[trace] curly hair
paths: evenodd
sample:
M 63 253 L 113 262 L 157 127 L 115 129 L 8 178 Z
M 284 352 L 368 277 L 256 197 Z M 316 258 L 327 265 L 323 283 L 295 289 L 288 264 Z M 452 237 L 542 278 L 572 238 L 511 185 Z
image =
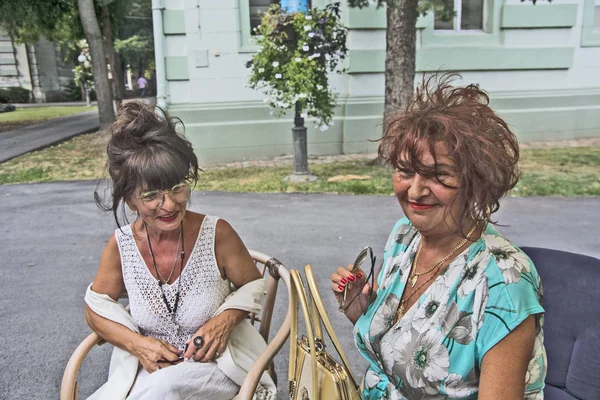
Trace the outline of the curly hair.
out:
M 97 205 L 106 211 L 112 211 L 118 226 L 120 226 L 117 214 L 119 205 L 134 195 L 136 189 L 149 190 L 162 190 L 173 187 L 184 180 L 194 184 L 198 181 L 199 168 L 198 161 L 190 142 L 176 132 L 176 125 L 181 122 L 178 118 L 172 117 L 165 111 L 139 101 L 128 101 L 122 105 L 116 120 L 110 127 L 111 137 L 107 146 L 107 169 L 112 181 L 112 201 L 105 205 L 96 191 L 94 196 Z
M 491 214 L 499 210 L 499 200 L 516 185 L 520 176 L 519 162 L 519 145 L 516 137 L 505 121 L 490 108 L 488 94 L 476 85 L 461 87 L 452 85 L 454 79 L 461 76 L 457 74 L 432 75 L 420 83 L 411 102 L 390 120 L 378 148 L 379 157 L 386 163 L 397 169 L 409 168 L 423 176 L 436 179 L 444 186 L 449 187 L 437 178 L 437 157 L 434 150 L 436 143 L 444 143 L 450 158 L 454 161 L 459 179 L 455 200 L 461 207 L 456 221 L 457 231 L 462 233 L 464 221 L 470 217 L 492 223 Z M 433 169 L 424 165 L 420 160 L 425 151 L 430 151 L 434 159 Z

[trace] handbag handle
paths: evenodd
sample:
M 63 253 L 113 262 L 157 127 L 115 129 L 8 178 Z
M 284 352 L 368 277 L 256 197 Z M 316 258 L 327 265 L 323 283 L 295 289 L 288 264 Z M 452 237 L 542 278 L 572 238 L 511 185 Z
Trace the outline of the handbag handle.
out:
M 309 343 L 309 348 L 311 356 L 312 384 L 312 399 L 318 399 L 318 381 L 317 358 L 313 328 L 311 320 L 311 314 L 308 305 L 307 294 L 298 271 L 292 269 L 290 273 L 295 291 L 306 322 L 306 330 Z M 289 381 L 295 382 L 297 370 L 298 370 L 297 361 L 298 319 L 298 312 L 295 306 L 292 309 L 291 321 L 292 319 L 290 337 L 291 337 L 290 350 Z M 294 394 L 298 388 L 294 386 Z
M 353 376 L 347 359 L 337 336 L 334 331 L 333 327 L 327 313 L 314 276 L 311 265 L 306 265 L 304 268 L 309 289 L 312 299 L 312 303 L 316 308 L 319 316 L 331 341 L 340 357 L 345 367 L 349 374 L 349 377 L 355 387 L 358 388 Z

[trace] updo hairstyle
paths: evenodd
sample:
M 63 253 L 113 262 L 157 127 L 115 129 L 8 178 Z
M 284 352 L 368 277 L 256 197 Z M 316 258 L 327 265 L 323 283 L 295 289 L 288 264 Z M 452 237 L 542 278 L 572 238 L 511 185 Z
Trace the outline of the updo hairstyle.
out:
M 97 205 L 107 211 L 112 211 L 116 221 L 120 227 L 117 214 L 119 206 L 133 196 L 137 189 L 145 191 L 169 189 L 183 181 L 189 182 L 193 186 L 197 183 L 199 170 L 198 161 L 190 142 L 176 131 L 176 125 L 183 122 L 177 118 L 170 117 L 166 111 L 139 101 L 130 101 L 123 103 L 116 120 L 109 129 L 111 136 L 107 146 L 107 169 L 112 182 L 112 202 L 104 204 L 96 191 L 95 196 Z

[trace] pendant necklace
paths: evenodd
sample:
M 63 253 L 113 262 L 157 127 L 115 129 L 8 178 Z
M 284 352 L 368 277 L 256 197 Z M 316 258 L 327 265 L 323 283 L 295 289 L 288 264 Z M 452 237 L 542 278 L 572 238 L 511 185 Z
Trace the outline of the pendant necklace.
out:
M 165 294 L 163 286 L 165 283 L 161 280 L 161 276 L 158 270 L 153 251 L 147 226 L 144 222 L 146 233 L 148 246 L 152 259 L 154 268 L 158 278 L 157 282 L 161 291 L 163 303 L 164 303 L 168 311 L 171 316 L 171 320 L 175 328 L 179 333 L 180 327 L 176 320 L 176 315 L 179 303 L 180 295 L 181 275 L 183 267 L 183 262 L 185 257 L 185 253 L 183 229 L 183 220 L 180 226 L 181 250 L 180 259 L 181 257 L 180 266 L 180 271 L 179 280 L 175 297 L 175 301 L 172 308 Z
M 427 274 L 435 270 L 439 267 L 467 243 L 473 233 L 479 225 L 479 221 L 478 220 L 470 230 L 465 238 L 447 255 L 434 264 L 431 268 L 423 272 L 417 273 L 416 269 L 419 257 L 422 247 L 422 240 L 420 241 L 411 270 L 410 274 L 410 278 L 408 280 L 411 286 L 414 287 L 419 277 Z

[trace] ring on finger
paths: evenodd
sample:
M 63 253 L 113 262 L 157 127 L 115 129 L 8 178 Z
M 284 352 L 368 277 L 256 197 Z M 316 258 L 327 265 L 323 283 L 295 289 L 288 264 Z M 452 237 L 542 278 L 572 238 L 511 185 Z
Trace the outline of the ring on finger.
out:
M 199 349 L 204 346 L 204 340 L 202 336 L 198 335 L 193 338 L 193 343 L 196 348 Z

